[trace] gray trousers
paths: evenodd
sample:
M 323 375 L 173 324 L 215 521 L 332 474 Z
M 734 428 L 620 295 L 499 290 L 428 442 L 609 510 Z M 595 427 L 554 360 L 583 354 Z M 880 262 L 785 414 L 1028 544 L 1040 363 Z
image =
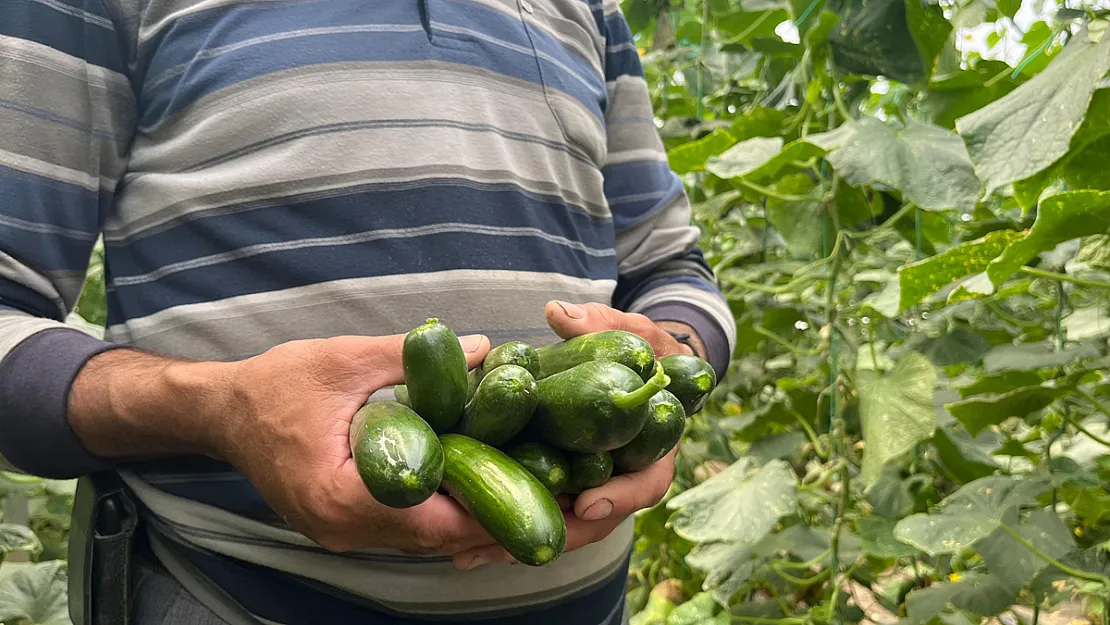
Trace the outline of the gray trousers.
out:
M 132 618 L 134 625 L 229 625 L 217 616 L 193 597 L 183 586 L 159 566 L 142 560 L 135 567 L 132 593 L 133 597 Z

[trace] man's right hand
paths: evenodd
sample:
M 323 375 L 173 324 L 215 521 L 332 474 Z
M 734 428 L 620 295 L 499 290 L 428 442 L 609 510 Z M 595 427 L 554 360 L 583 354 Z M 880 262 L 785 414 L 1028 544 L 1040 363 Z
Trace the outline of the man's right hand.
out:
M 339 552 L 367 548 L 389 548 L 411 553 L 453 555 L 470 548 L 495 544 L 487 532 L 451 498 L 437 493 L 421 505 L 397 510 L 374 501 L 359 476 L 350 452 L 349 429 L 352 416 L 375 390 L 402 382 L 401 352 L 404 335 L 384 337 L 344 337 L 288 342 L 250 359 L 232 363 L 183 363 L 126 350 L 109 351 L 93 358 L 77 377 L 70 398 L 70 422 L 89 452 L 114 459 L 155 454 L 200 453 L 230 462 L 250 480 L 271 507 L 294 528 L 327 549 Z M 478 365 L 490 347 L 485 336 L 460 338 L 470 367 Z

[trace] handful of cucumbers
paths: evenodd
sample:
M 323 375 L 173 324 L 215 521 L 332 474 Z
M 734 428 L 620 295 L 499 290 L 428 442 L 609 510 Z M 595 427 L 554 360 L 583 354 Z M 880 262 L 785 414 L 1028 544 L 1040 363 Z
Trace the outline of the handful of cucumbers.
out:
M 371 494 L 382 504 L 400 509 L 422 503 L 439 489 L 456 499 L 518 562 L 539 567 L 559 557 L 566 545 L 566 524 L 555 495 L 573 494 L 602 485 L 613 475 L 638 471 L 664 457 L 680 440 L 687 416 L 699 410 L 717 381 L 711 365 L 695 356 L 673 355 L 657 360 L 649 342 L 634 334 L 613 330 L 584 335 L 538 348 L 516 340 L 492 348 L 480 365 L 470 371 L 456 334 L 434 317 L 407 334 L 402 353 L 405 384 L 395 387 L 396 401 L 370 402 L 352 420 L 350 440 L 358 471 Z

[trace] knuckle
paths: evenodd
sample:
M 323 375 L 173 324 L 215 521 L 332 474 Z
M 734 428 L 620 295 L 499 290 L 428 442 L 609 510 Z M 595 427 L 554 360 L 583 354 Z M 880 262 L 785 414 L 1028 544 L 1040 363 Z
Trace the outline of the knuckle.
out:
M 420 551 L 430 553 L 442 551 L 447 545 L 447 538 L 439 528 L 426 524 L 421 523 L 416 526 L 413 531 L 413 543 Z

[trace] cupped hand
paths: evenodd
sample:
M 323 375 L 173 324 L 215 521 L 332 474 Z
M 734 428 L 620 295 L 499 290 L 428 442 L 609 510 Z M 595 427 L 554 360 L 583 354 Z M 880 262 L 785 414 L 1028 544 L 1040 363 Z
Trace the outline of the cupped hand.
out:
M 382 337 L 346 337 L 288 342 L 250 359 L 233 363 L 234 405 L 225 420 L 222 455 L 252 482 L 270 506 L 293 528 L 329 550 L 339 552 L 370 548 L 387 548 L 409 553 L 453 555 L 468 549 L 494 544 L 492 537 L 454 500 L 438 492 L 421 504 L 405 509 L 393 509 L 374 500 L 359 476 L 350 450 L 349 430 L 352 417 L 375 390 L 403 382 L 401 355 L 404 335 Z M 489 340 L 479 335 L 460 338 L 470 368 L 478 365 L 489 349 Z
M 584 491 L 572 499 L 564 494 L 559 497 L 567 525 L 567 544 L 564 551 L 569 552 L 602 540 L 610 534 L 629 516 L 640 510 L 654 506 L 664 497 L 673 478 L 677 446 L 660 460 L 638 472 L 616 475 L 600 487 Z M 664 322 L 658 323 L 641 314 L 623 312 L 598 303 L 580 305 L 554 301 L 547 304 L 545 314 L 548 323 L 555 333 L 563 339 L 604 330 L 621 330 L 637 334 L 649 342 L 658 358 L 673 354 L 689 354 L 695 351 L 674 339 L 666 330 L 693 333 L 691 329 L 681 324 Z M 453 557 L 457 568 L 470 569 L 491 562 L 513 562 L 512 557 L 496 544 L 466 550 Z M 695 345 L 699 345 L 697 336 L 691 336 Z

